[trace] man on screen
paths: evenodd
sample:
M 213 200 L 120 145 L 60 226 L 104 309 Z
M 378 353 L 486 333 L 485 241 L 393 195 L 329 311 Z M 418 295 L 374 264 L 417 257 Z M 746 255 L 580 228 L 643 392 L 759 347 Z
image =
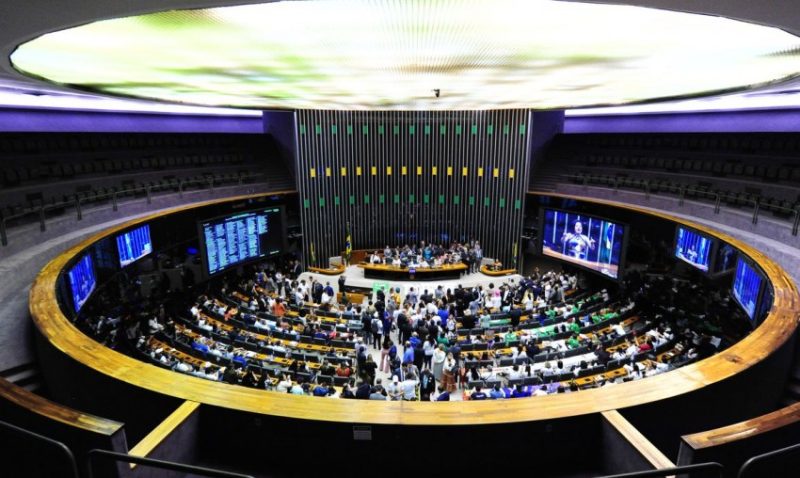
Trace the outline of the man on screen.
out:
M 595 249 L 595 240 L 583 233 L 583 224 L 579 221 L 575 221 L 573 228 L 573 232 L 565 232 L 560 240 L 564 244 L 566 254 L 581 260 L 586 260 L 587 258 L 588 251 Z

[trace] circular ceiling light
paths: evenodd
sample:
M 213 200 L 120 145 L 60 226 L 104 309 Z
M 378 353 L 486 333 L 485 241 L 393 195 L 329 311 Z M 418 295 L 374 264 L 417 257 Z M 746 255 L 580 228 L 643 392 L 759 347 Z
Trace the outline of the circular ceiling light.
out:
M 716 17 L 635 7 L 542 0 L 309 0 L 158 13 L 97 22 L 48 34 L 17 47 L 10 60 L 21 73 L 82 90 L 111 95 L 202 105 L 261 109 L 282 108 L 357 110 L 442 110 L 519 108 L 548 109 L 622 104 L 727 92 L 784 80 L 798 74 L 798 38 L 781 30 Z

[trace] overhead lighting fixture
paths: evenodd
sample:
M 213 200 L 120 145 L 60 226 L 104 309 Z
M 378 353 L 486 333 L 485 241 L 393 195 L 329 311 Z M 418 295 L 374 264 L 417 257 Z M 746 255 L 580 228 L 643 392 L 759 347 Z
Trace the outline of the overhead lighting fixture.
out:
M 442 1 L 308 0 L 157 13 L 97 22 L 45 35 L 20 46 L 11 57 L 13 65 L 25 74 L 80 90 L 119 96 L 189 104 L 260 109 L 269 108 L 431 110 L 519 108 L 545 109 L 626 104 L 729 92 L 784 80 L 799 73 L 795 56 L 781 54 L 798 48 L 798 38 L 781 30 L 718 17 L 626 6 L 542 0 L 454 0 Z M 447 95 L 431 95 L 431 85 L 446 86 Z

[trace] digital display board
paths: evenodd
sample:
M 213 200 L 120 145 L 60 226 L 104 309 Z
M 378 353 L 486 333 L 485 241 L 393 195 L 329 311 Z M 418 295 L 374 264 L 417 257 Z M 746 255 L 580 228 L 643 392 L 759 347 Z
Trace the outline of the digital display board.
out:
M 96 285 L 96 279 L 93 262 L 91 255 L 87 253 L 79 259 L 77 263 L 68 271 L 68 275 L 74 310 L 78 312 L 94 290 Z
M 208 274 L 212 275 L 250 260 L 266 257 L 280 253 L 283 249 L 284 239 L 284 232 L 282 224 L 282 207 L 273 207 L 255 211 L 251 211 L 204 221 L 200 223 L 200 227 L 205 254 L 204 256 Z
M 753 321 L 756 317 L 756 313 L 759 296 L 764 279 L 760 272 L 749 263 L 740 257 L 737 262 L 732 288 L 732 294 L 737 303 L 743 308 L 748 317 Z
M 120 263 L 120 267 L 124 267 L 149 254 L 152 253 L 153 249 L 150 234 L 150 228 L 148 224 L 116 236 L 116 240 Z
M 706 236 L 695 231 L 678 225 L 676 236 L 674 255 L 685 262 L 707 273 L 709 269 L 713 240 Z
M 25 74 L 76 89 L 177 103 L 233 106 L 257 109 L 411 110 L 558 109 L 591 105 L 616 105 L 652 99 L 691 96 L 752 87 L 796 76 L 800 68 L 791 53 L 797 46 L 797 36 L 780 29 L 721 17 L 630 6 L 542 0 L 421 0 L 409 1 L 369 0 L 307 0 L 160 12 L 103 20 L 44 34 L 18 47 L 10 57 L 14 67 Z
M 542 236 L 542 254 L 576 264 L 615 279 L 619 277 L 621 259 L 625 229 L 623 225 L 588 215 L 550 209 L 543 209 Z

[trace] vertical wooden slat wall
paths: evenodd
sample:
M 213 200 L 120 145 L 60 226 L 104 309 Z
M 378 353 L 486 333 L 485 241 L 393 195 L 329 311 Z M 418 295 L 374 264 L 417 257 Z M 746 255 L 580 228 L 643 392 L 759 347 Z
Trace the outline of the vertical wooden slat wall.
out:
M 528 149 L 531 116 L 527 110 L 433 112 L 382 112 L 301 110 L 297 114 L 298 141 L 297 172 L 301 204 L 301 223 L 304 234 L 303 246 L 306 265 L 326 266 L 329 257 L 339 255 L 345 248 L 346 226 L 350 223 L 354 249 L 372 249 L 420 242 L 445 243 L 474 239 L 480 241 L 486 257 L 496 257 L 509 266 L 514 264 L 513 251 L 521 233 L 527 180 L 529 172 Z

